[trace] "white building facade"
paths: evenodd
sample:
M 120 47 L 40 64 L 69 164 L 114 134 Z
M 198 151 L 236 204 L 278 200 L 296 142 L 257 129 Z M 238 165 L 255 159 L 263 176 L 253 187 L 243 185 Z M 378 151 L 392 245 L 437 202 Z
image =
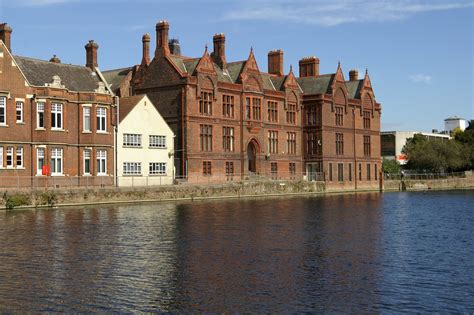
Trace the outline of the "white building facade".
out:
M 126 97 L 120 99 L 118 116 L 119 122 L 116 140 L 117 175 L 117 185 L 121 187 L 148 186 L 168 185 L 173 184 L 175 171 L 174 168 L 174 134 L 168 125 L 150 100 L 146 95 L 140 95 L 136 96 Z
M 464 119 L 456 116 L 452 116 L 444 120 L 445 127 L 445 131 L 449 134 L 451 132 L 455 129 L 458 128 L 462 131 L 463 131 L 466 129 L 467 125 L 467 121 Z

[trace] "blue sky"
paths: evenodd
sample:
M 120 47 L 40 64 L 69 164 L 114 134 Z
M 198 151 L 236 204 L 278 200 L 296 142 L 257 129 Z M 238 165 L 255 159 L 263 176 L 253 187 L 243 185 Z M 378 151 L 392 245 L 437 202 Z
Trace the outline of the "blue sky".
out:
M 170 36 L 179 38 L 183 54 L 192 57 L 201 56 L 207 43 L 212 48 L 212 36 L 220 31 L 226 34 L 226 52 L 228 61 L 247 59 L 251 47 L 253 47 L 260 69 L 266 71 L 268 50 L 284 49 L 286 72 L 293 65 L 297 74 L 298 60 L 303 57 L 314 55 L 321 59 L 321 73 L 334 73 L 340 60 L 347 80 L 349 69 L 359 69 L 360 76 L 368 68 L 378 101 L 382 103 L 382 130 L 412 130 L 429 131 L 434 128 L 442 130 L 444 118 L 454 115 L 474 119 L 474 63 L 473 40 L 474 0 L 239 0 L 176 0 L 172 1 L 158 0 L 117 1 L 104 0 L 0 0 L 0 21 L 9 23 L 13 28 L 12 49 L 15 54 L 48 60 L 55 53 L 64 63 L 85 64 L 85 43 L 92 38 L 99 43 L 99 68 L 104 70 L 139 64 L 141 57 L 141 36 L 146 32 L 151 33 L 154 48 L 156 22 L 165 18 L 170 24 Z

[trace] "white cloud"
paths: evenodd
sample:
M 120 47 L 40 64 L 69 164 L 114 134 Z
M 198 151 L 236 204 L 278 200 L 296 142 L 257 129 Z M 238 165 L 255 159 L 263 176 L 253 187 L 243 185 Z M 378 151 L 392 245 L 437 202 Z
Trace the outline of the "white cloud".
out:
M 473 0 L 360 0 L 254 0 L 250 1 L 245 1 L 240 5 L 224 15 L 224 20 L 252 20 L 285 21 L 308 24 L 327 26 L 333 26 L 350 23 L 377 22 L 394 21 L 408 18 L 416 14 L 433 11 L 440 11 L 467 8 L 472 8 L 474 4 Z
M 428 75 L 422 74 L 416 74 L 414 75 L 410 75 L 409 77 L 413 82 L 417 83 L 421 83 L 430 84 L 432 80 L 432 77 Z
M 33 7 L 38 6 L 45 6 L 59 4 L 65 3 L 76 2 L 80 0 L 14 0 L 8 1 L 10 0 L 5 0 L 6 5 L 13 6 Z

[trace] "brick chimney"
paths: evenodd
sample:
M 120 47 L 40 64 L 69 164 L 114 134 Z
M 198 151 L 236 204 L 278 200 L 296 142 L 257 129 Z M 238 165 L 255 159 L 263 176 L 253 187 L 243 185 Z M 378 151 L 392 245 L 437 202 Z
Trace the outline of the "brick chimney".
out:
M 279 76 L 283 76 L 284 74 L 284 57 L 283 59 L 284 54 L 282 50 L 273 50 L 268 53 L 268 71 L 270 74 L 274 74 Z
M 0 40 L 2 40 L 9 51 L 11 52 L 11 38 L 12 28 L 6 23 L 1 23 L 0 26 Z
M 170 51 L 169 50 L 168 42 L 169 24 L 167 21 L 161 21 L 156 24 L 157 46 L 156 44 L 155 57 L 156 57 L 160 51 L 165 55 L 169 55 Z
M 349 75 L 350 81 L 355 81 L 359 80 L 358 74 L 358 70 L 354 69 L 349 71 Z
M 170 39 L 168 44 L 169 48 L 171 54 L 180 56 L 181 54 L 181 50 L 179 40 L 175 38 L 171 39 Z
M 300 60 L 299 63 L 299 76 L 302 77 L 314 77 L 319 76 L 319 59 L 313 56 L 309 57 L 306 57 Z
M 98 68 L 98 60 L 97 56 L 98 44 L 93 41 L 95 40 L 89 40 L 89 42 L 85 45 L 86 53 L 86 67 L 90 67 L 94 71 L 97 66 Z
M 49 61 L 53 63 L 61 63 L 61 60 L 55 55 L 53 55 L 53 56 Z
M 211 55 L 211 56 L 216 64 L 220 66 L 222 69 L 226 68 L 225 46 L 225 34 L 223 33 L 218 33 L 213 36 L 213 51 Z
M 141 64 L 144 65 L 149 65 L 150 63 L 150 35 L 147 33 L 142 36 L 142 42 L 143 46 L 142 53 L 142 59 Z

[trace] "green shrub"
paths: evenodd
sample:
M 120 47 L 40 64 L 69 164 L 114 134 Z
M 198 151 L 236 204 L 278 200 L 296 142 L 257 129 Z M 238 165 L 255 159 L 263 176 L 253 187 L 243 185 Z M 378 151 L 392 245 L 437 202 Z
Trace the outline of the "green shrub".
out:
M 5 207 L 10 210 L 14 208 L 19 206 L 30 205 L 30 196 L 28 195 L 24 195 L 18 194 L 9 196 L 7 192 L 5 192 L 3 196 L 4 204 L 5 202 Z
M 57 194 L 53 191 L 44 191 L 40 196 L 40 204 L 44 205 L 45 204 L 49 206 L 49 207 L 53 207 L 57 202 Z

